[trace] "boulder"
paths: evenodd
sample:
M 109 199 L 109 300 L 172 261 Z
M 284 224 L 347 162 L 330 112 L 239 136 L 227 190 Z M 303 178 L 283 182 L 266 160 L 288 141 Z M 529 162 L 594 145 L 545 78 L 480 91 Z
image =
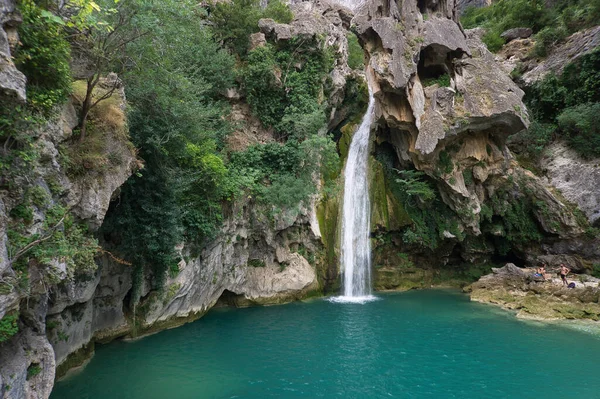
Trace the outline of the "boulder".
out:
M 521 28 L 515 28 L 504 31 L 500 36 L 507 42 L 509 42 L 516 39 L 522 39 L 529 38 L 532 34 L 532 29 L 523 27 Z
M 250 35 L 250 39 L 249 50 L 253 50 L 256 48 L 264 46 L 266 43 L 266 39 L 264 33 L 260 32 L 258 32 Z

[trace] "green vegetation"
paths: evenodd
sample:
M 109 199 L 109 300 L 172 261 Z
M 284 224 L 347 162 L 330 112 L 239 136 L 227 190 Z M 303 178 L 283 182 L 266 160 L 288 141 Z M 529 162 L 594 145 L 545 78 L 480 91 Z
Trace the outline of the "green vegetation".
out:
M 66 34 L 62 20 L 36 4 L 33 0 L 20 0 L 18 5 L 24 21 L 19 28 L 19 36 L 20 42 L 15 54 L 15 63 L 18 69 L 22 71 L 27 78 L 27 92 L 28 102 L 34 109 L 48 113 L 56 105 L 65 101 L 70 93 L 71 88 L 70 65 L 70 46 L 66 39 Z
M 29 380 L 40 374 L 42 370 L 41 365 L 37 363 L 33 363 L 28 367 L 27 371 L 27 375 L 26 379 Z
M 460 230 L 458 220 L 454 212 L 444 204 L 438 194 L 437 190 L 426 175 L 422 172 L 411 170 L 404 170 L 400 171 L 393 168 L 393 160 L 395 155 L 389 151 L 379 149 L 375 157 L 383 166 L 386 180 L 391 192 L 400 202 L 413 224 L 404 229 L 402 235 L 403 242 L 407 244 L 414 244 L 421 247 L 432 249 L 436 249 L 444 238 L 444 231 L 449 232 L 457 237 L 460 242 L 466 236 Z
M 320 132 L 326 123 L 324 87 L 333 59 L 320 41 L 293 39 L 278 45 L 271 43 L 247 52 L 247 35 L 257 29 L 258 17 L 271 17 L 287 23 L 292 17 L 287 7 L 272 1 L 264 12 L 256 2 L 237 1 L 215 5 L 211 12 L 212 27 L 198 27 L 196 18 L 204 12 L 195 2 L 189 0 L 176 3 L 156 1 L 141 11 L 128 29 L 136 30 L 138 21 L 160 21 L 160 25 L 147 36 L 141 37 L 127 47 L 128 58 L 135 68 L 122 76 L 131 108 L 128 119 L 131 138 L 144 162 L 144 168 L 124 185 L 119 201 L 111 206 L 102 231 L 117 244 L 116 252 L 136 266 L 134 274 L 138 280 L 150 271 L 156 290 L 163 286 L 167 271 L 174 270 L 179 258 L 174 248 L 183 241 L 198 249 L 205 240 L 214 236 L 222 220 L 225 202 L 248 196 L 276 212 L 297 207 L 316 190 L 314 177 L 321 175 L 326 181 L 335 179 L 339 170 L 339 162 L 333 141 Z M 249 147 L 241 152 L 227 152 L 226 139 L 233 129 L 223 117 L 230 110 L 222 95 L 226 89 L 234 87 L 239 81 L 253 112 L 264 124 L 275 129 L 278 141 Z M 218 40 L 238 54 L 242 61 L 220 47 Z M 231 24 L 236 18 L 245 20 L 236 24 L 236 32 Z
M 538 226 L 534 211 L 540 205 L 535 202 L 523 187 L 518 190 L 514 190 L 510 181 L 498 188 L 488 202 L 481 212 L 482 222 L 481 220 L 482 230 L 488 232 L 499 232 L 505 242 L 497 242 L 497 248 L 501 254 L 506 254 L 513 245 L 521 245 L 528 242 L 541 240 L 543 236 L 542 232 Z M 525 195 L 518 193 L 525 191 Z
M 544 56 L 549 48 L 562 40 L 570 34 L 582 29 L 595 25 L 600 18 L 600 3 L 596 0 L 562 0 L 554 1 L 549 4 L 541 0 L 501 0 L 494 2 L 490 7 L 476 8 L 472 7 L 467 9 L 461 17 L 461 22 L 465 28 L 473 28 L 479 26 L 486 28 L 487 32 L 482 38 L 490 51 L 497 52 L 505 42 L 499 35 L 505 30 L 520 27 L 528 27 L 533 30 L 537 43 L 534 51 L 537 56 Z
M 219 94 L 233 84 L 234 58 L 220 48 L 205 29 L 198 29 L 196 18 L 198 8 L 194 1 L 185 1 L 176 3 L 156 1 L 143 18 L 136 19 L 129 28 L 138 29 L 135 22 L 144 23 L 148 20 L 161 21 L 152 34 L 138 39 L 128 47 L 128 56 L 136 67 L 122 77 L 125 82 L 131 109 L 128 120 L 131 138 L 145 163 L 142 171 L 128 180 L 122 189 L 120 201 L 112 206 L 102 229 L 119 243 L 118 251 L 124 258 L 139 267 L 137 277 L 147 266 L 152 272 L 156 288 L 162 287 L 167 271 L 178 262 L 174 247 L 185 240 L 192 243 L 214 234 L 222 216 L 220 202 L 227 189 L 227 170 L 224 160 L 218 151 L 230 129 L 221 116 L 228 111 Z
M 293 19 L 293 14 L 287 5 L 278 0 L 269 1 L 266 8 L 264 10 L 260 8 L 258 0 L 234 0 L 230 2 L 216 2 L 212 5 L 209 19 L 213 25 L 213 31 L 215 38 L 221 42 L 224 46 L 230 49 L 240 56 L 245 56 L 248 50 L 250 34 L 259 32 L 258 23 L 259 19 L 264 18 L 270 18 L 280 23 L 290 23 Z
M 36 180 L 29 175 L 39 158 L 31 131 L 47 123 L 70 94 L 79 113 L 79 140 L 66 140 L 59 149 L 61 166 L 73 180 L 95 175 L 123 165 L 124 156 L 138 155 L 144 165 L 122 188 L 118 202 L 112 203 L 101 232 L 114 251 L 133 265 L 134 287 L 138 287 L 148 273 L 156 290 L 162 289 L 167 275 L 176 275 L 179 256 L 174 248 L 185 241 L 195 252 L 218 231 L 228 202 L 242 197 L 263 205 L 269 214 L 300 207 L 315 191 L 319 178 L 327 186 L 336 180 L 341 166 L 334 141 L 326 135 L 328 75 L 333 65 L 333 54 L 320 39 L 293 38 L 282 43 L 271 43 L 248 52 L 248 35 L 258 31 L 258 18 L 270 18 L 286 24 L 294 18 L 287 4 L 272 0 L 263 11 L 256 0 L 238 0 L 203 6 L 192 0 L 103 1 L 72 0 L 59 10 L 43 1 L 21 0 L 18 6 L 25 19 L 20 31 L 21 42 L 15 54 L 16 65 L 28 76 L 28 105 L 0 107 L 1 144 L 0 179 L 20 202 L 11 209 L 9 259 L 16 273 L 16 287 L 28 290 L 29 268 L 34 265 L 43 272 L 45 281 L 56 282 L 60 277 L 50 265 L 56 258 L 67 262 L 69 276 L 94 272 L 97 242 L 60 202 L 61 186 L 55 177 L 46 175 L 50 192 L 40 187 L 21 187 L 15 182 Z M 256 117 L 275 132 L 272 142 L 250 146 L 242 152 L 228 152 L 227 137 L 235 129 L 225 117 L 231 111 L 223 93 L 232 88 L 243 93 Z M 126 116 L 115 84 L 101 80 L 109 71 L 117 71 L 127 91 L 128 107 Z M 71 53 L 80 57 L 89 77 L 72 83 L 69 64 Z M 45 214 L 45 220 L 36 235 L 29 234 L 35 211 Z M 350 37 L 355 67 L 364 55 L 355 36 Z M 358 93 L 363 86 L 353 80 L 348 87 Z M 136 149 L 130 146 L 131 155 L 121 153 L 130 139 Z M 139 291 L 133 295 L 132 304 L 137 304 Z M 122 145 L 115 150 L 115 141 Z
M 587 158 L 600 157 L 600 103 L 592 103 L 590 104 L 583 104 L 565 109 L 557 118 L 559 130 L 562 136 L 566 139 L 570 146 L 583 156 Z
M 600 156 L 600 142 L 598 135 L 600 100 L 600 50 L 597 49 L 581 57 L 574 62 L 566 65 L 561 75 L 550 74 L 527 89 L 526 100 L 530 113 L 534 119 L 528 130 L 515 135 L 509 139 L 509 144 L 514 144 L 516 151 L 525 157 L 537 162 L 542 155 L 545 148 L 556 138 L 562 138 L 578 153 L 587 158 Z
M 0 343 L 5 342 L 18 332 L 18 326 L 17 321 L 19 316 L 17 312 L 12 312 L 4 315 L 4 317 L 0 321 Z
M 348 41 L 348 66 L 352 69 L 358 69 L 362 70 L 364 67 L 364 52 L 362 48 L 359 43 L 358 39 L 356 35 L 352 33 L 348 33 L 346 36 Z
M 450 76 L 446 73 L 443 74 L 436 78 L 428 78 L 424 79 L 422 83 L 424 87 L 432 86 L 436 84 L 440 87 L 450 87 L 451 83 Z
M 24 288 L 27 291 L 28 269 L 27 265 L 33 264 L 50 265 L 54 259 L 61 259 L 66 263 L 68 276 L 72 278 L 76 274 L 89 274 L 96 270 L 94 257 L 98 249 L 97 240 L 88 235 L 86 226 L 76 223 L 68 210 L 61 206 L 55 205 L 49 208 L 44 208 L 46 218 L 38 232 L 32 235 L 27 233 L 28 224 L 23 223 L 23 219 L 17 219 L 10 222 L 8 232 L 9 244 L 8 249 L 9 261 L 17 272 Z M 58 271 L 50 267 L 43 270 L 46 281 L 55 283 L 59 281 Z

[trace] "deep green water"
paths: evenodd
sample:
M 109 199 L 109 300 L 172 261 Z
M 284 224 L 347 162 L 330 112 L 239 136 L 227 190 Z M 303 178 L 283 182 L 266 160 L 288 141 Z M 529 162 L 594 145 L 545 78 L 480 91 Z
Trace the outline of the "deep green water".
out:
M 565 328 L 518 321 L 510 314 L 485 305 L 470 303 L 467 297 L 456 292 L 432 290 L 383 295 L 380 300 L 365 304 L 342 304 L 319 300 L 282 306 L 213 311 L 197 322 L 132 342 L 117 342 L 98 348 L 95 357 L 83 371 L 58 383 L 50 399 L 121 398 L 133 399 L 172 398 L 579 398 L 600 398 L 600 337 Z

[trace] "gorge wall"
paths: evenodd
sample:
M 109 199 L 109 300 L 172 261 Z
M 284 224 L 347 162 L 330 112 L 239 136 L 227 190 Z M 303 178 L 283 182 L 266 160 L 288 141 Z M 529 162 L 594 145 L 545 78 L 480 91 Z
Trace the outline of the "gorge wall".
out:
M 267 18 L 259 21 L 260 32 L 251 35 L 252 48 L 296 39 L 319 39 L 333 54 L 333 66 L 328 76 L 330 113 L 324 131 L 333 132 L 342 159 L 346 154 L 365 90 L 352 91 L 351 82 L 364 81 L 363 67 L 353 70 L 349 65 L 349 35 L 355 32 L 365 52 L 366 70 L 375 84 L 376 105 L 370 164 L 375 287 L 379 289 L 401 289 L 473 279 L 471 273 L 489 269 L 490 264 L 511 259 L 528 262 L 568 263 L 573 269 L 584 272 L 600 259 L 597 242 L 583 234 L 587 224 L 573 215 L 573 208 L 550 185 L 519 165 L 506 145 L 507 137 L 529 126 L 521 89 L 500 69 L 475 32 L 461 30 L 454 1 L 369 1 L 354 10 L 322 0 L 291 3 L 294 19 L 287 25 Z M 224 204 L 223 222 L 216 236 L 199 247 L 183 242 L 176 248 L 181 258 L 176 273 L 168 273 L 161 289 L 153 288 L 150 274 L 136 281 L 135 266 L 114 255 L 112 239 L 98 233 L 108 212 L 119 204 L 120 186 L 143 165 L 125 131 L 125 90 L 121 87 L 107 107 L 118 123 L 108 123 L 99 151 L 103 168 L 81 167 L 75 174 L 63 155 L 74 147 L 80 102 L 76 95 L 43 125 L 29 131 L 37 155 L 30 164 L 11 164 L 10 180 L 3 181 L 0 196 L 0 320 L 18 326 L 18 331 L 0 342 L 0 391 L 5 398 L 48 398 L 56 376 L 85 362 L 93 353 L 95 343 L 126 336 L 135 337 L 198 319 L 215 305 L 243 306 L 280 303 L 336 291 L 339 287 L 339 208 L 341 193 L 314 195 L 307 204 L 275 214 L 249 196 Z M 43 239 L 65 229 L 63 220 L 52 219 L 56 206 L 61 206 L 73 220 L 83 223 L 101 243 L 95 261 L 74 273 L 68 254 L 26 264 L 26 270 L 17 268 L 15 235 L 9 232 L 19 230 L 22 238 Z M 25 78 L 10 59 L 20 19 L 13 0 L 0 0 L 0 94 L 4 105 L 26 102 Z M 273 132 L 252 115 L 243 92 L 227 92 L 232 111 L 228 118 L 242 123 L 228 139 L 229 146 L 239 151 L 252 144 L 276 141 Z M 25 200 L 33 215 L 28 223 L 16 212 Z M 131 301 L 137 292 L 140 302 Z

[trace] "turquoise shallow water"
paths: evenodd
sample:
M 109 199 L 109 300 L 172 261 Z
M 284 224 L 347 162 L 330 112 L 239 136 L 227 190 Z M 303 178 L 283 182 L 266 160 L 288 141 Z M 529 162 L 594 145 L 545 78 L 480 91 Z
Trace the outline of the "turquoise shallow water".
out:
M 213 311 L 197 322 L 132 342 L 116 342 L 98 348 L 95 357 L 83 371 L 57 383 L 51 399 L 121 398 L 134 399 L 171 398 L 565 398 L 600 398 L 600 337 L 560 327 L 522 322 L 492 307 L 469 302 L 468 297 L 452 291 L 433 290 L 381 295 L 380 300 L 364 304 L 339 304 L 322 300 L 271 307 Z

